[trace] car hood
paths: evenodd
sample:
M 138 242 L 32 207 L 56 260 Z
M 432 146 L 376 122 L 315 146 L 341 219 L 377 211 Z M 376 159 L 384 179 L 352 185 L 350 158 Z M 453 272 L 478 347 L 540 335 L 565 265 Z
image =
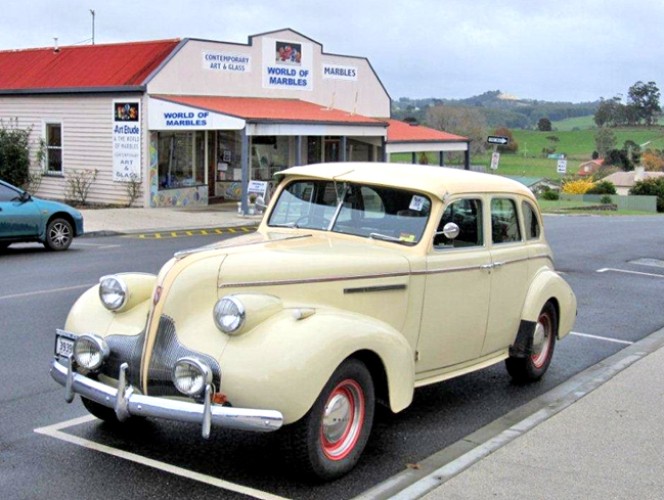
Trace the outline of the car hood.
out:
M 248 287 L 257 286 L 261 287 L 273 285 L 385 278 L 391 275 L 406 275 L 410 270 L 409 262 L 399 250 L 387 248 L 380 244 L 372 244 L 371 240 L 363 239 L 356 241 L 336 237 L 325 234 L 305 234 L 297 235 L 278 233 L 255 234 L 236 242 L 233 246 L 225 247 L 226 257 L 220 269 L 219 288 Z

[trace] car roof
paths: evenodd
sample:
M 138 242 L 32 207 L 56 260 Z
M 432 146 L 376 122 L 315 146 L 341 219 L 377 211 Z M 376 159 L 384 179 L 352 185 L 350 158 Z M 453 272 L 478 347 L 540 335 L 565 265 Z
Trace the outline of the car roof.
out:
M 336 163 L 325 163 L 294 167 L 278 172 L 275 177 L 279 180 L 288 177 L 304 177 L 387 186 L 398 186 L 406 189 L 423 192 L 442 200 L 444 196 L 462 193 L 480 193 L 484 192 L 520 194 L 535 200 L 534 196 L 528 188 L 516 181 L 497 175 L 437 166 L 372 162 L 338 162 Z

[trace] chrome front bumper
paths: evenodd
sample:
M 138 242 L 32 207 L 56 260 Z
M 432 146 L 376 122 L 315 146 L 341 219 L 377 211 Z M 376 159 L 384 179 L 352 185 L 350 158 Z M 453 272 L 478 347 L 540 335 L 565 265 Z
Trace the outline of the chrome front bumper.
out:
M 51 377 L 66 388 L 65 400 L 72 401 L 76 393 L 88 399 L 115 410 L 118 420 L 122 421 L 132 416 L 154 417 L 201 424 L 203 437 L 208 438 L 211 426 L 223 427 L 233 429 L 263 432 L 275 431 L 283 425 L 283 417 L 280 412 L 273 410 L 247 409 L 213 405 L 209 403 L 211 397 L 207 395 L 205 404 L 201 404 L 171 399 L 147 396 L 138 393 L 126 380 L 127 364 L 122 365 L 117 389 L 97 381 L 71 370 L 56 359 L 51 362 Z

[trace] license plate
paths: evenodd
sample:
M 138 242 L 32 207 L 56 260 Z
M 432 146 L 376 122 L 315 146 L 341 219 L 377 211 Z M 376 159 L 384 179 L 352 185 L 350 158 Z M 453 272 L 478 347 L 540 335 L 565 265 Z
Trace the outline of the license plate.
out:
M 75 335 L 60 330 L 56 331 L 55 351 L 55 355 L 58 356 L 68 357 L 71 354 L 73 354 L 74 341 L 76 337 Z

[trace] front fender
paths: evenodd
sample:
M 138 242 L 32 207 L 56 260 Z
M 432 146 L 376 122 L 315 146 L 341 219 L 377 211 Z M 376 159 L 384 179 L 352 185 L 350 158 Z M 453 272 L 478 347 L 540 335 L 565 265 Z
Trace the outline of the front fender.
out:
M 566 281 L 557 273 L 549 269 L 545 269 L 538 273 L 532 282 L 527 293 L 522 315 L 522 320 L 536 322 L 542 309 L 547 302 L 552 299 L 556 302 L 558 311 L 558 338 L 562 338 L 570 332 L 576 319 L 577 303 L 575 295 L 573 291 Z
M 230 338 L 219 361 L 222 373 L 221 390 L 232 405 L 249 408 L 270 408 L 282 412 L 285 424 L 295 422 L 306 414 L 337 367 L 347 358 L 360 351 L 371 351 L 381 360 L 386 376 L 390 407 L 395 412 L 404 409 L 412 402 L 414 383 L 414 359 L 411 347 L 400 333 L 384 323 L 363 315 L 328 308 L 318 310 L 311 316 L 298 320 L 293 309 L 286 309 L 276 314 L 243 335 Z
M 82 294 L 73 305 L 67 317 L 65 325 L 66 330 L 73 333 L 95 333 L 102 336 L 110 334 L 129 335 L 135 335 L 141 332 L 145 325 L 151 302 L 152 295 L 156 281 L 156 275 L 141 273 L 123 273 L 116 275 L 123 279 L 127 285 L 129 296 L 126 306 L 119 312 L 112 312 L 105 308 L 99 297 L 99 285 L 95 285 Z

